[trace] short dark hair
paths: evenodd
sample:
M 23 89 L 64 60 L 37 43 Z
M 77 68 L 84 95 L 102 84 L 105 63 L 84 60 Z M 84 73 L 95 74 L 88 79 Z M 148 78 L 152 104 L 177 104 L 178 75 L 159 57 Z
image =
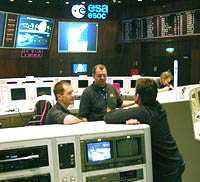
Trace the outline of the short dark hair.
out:
M 136 81 L 136 94 L 139 94 L 140 97 L 142 102 L 142 105 L 146 105 L 150 106 L 155 104 L 156 102 L 156 101 L 158 90 L 156 82 L 152 79 L 146 78 L 141 78 Z
M 97 64 L 97 65 L 93 67 L 92 72 L 92 74 L 96 75 L 94 74 L 96 74 L 96 70 L 97 68 L 102 69 L 100 70 L 106 69 L 107 72 L 107 69 L 105 65 L 101 64 Z
M 163 72 L 160 77 L 166 79 L 171 78 L 169 79 L 173 80 L 173 76 L 171 72 L 169 71 L 165 71 L 167 72 Z
M 54 94 L 57 101 L 57 94 L 63 94 L 64 92 L 64 88 L 63 87 L 64 85 L 68 86 L 72 85 L 68 82 L 60 81 L 61 82 L 57 82 L 54 87 Z

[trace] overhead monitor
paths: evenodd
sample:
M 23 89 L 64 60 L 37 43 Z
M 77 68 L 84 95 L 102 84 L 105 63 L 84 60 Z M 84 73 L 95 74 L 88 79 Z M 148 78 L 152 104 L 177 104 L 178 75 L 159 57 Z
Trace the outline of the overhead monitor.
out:
M 98 23 L 96 22 L 58 22 L 58 52 L 61 53 L 96 53 L 97 51 L 98 30 Z
M 76 64 L 72 64 L 72 70 L 74 74 L 86 74 L 88 71 L 88 64 L 82 63 L 74 63 Z
M 18 28 L 16 39 L 16 48 L 20 48 L 39 49 L 49 49 L 50 44 L 53 31 L 54 20 L 49 18 L 40 17 L 24 15 L 20 15 L 19 19 Z

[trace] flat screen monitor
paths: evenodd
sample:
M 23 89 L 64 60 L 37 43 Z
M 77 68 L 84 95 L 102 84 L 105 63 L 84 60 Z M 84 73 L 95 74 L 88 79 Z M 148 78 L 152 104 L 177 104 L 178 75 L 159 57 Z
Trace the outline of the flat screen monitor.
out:
M 24 88 L 11 88 L 11 99 L 12 101 L 19 100 L 26 100 L 26 89 Z
M 43 95 L 51 95 L 51 87 L 37 87 L 37 97 Z
M 136 80 L 131 80 L 131 88 L 135 88 L 136 86 Z
M 123 88 L 123 80 L 113 80 L 113 83 L 119 83 L 120 84 L 120 88 Z
M 88 80 L 78 80 L 78 88 L 84 88 L 88 87 Z
M 135 138 L 132 138 L 128 139 L 120 139 L 116 141 L 117 149 L 117 157 L 121 158 L 122 157 L 130 157 L 136 155 L 138 155 L 140 152 L 140 146 L 139 148 L 140 144 L 140 140 Z
M 0 12 L 0 48 L 2 46 L 4 33 L 5 23 L 5 13 L 4 12 Z
M 53 30 L 54 20 L 49 18 L 38 17 L 34 16 L 30 16 L 20 15 L 19 19 L 18 28 L 16 39 L 16 48 L 20 48 L 39 49 L 49 49 L 50 42 L 51 40 Z
M 112 158 L 111 147 L 111 143 L 108 141 L 102 141 L 104 142 L 99 142 L 87 143 L 87 158 L 88 162 L 94 162 L 108 160 Z
M 58 52 L 61 53 L 96 53 L 97 51 L 98 30 L 98 23 L 92 22 L 58 22 Z
M 73 66 L 72 67 L 73 73 L 78 74 L 86 74 L 88 71 L 88 64 L 76 63 L 71 65 Z

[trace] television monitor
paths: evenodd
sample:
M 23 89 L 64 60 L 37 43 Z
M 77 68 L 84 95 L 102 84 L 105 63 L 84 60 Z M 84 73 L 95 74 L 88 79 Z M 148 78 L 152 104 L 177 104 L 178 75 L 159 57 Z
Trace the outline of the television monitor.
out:
M 98 30 L 98 23 L 96 22 L 58 22 L 58 52 L 61 53 L 96 53 L 97 51 Z
M 86 74 L 88 71 L 88 64 L 82 63 L 74 63 L 76 64 L 72 64 L 72 67 L 73 73 L 78 74 Z
M 37 97 L 43 95 L 51 95 L 52 94 L 51 91 L 51 87 L 38 87 L 36 88 L 37 92 Z
M 26 89 L 24 88 L 11 88 L 11 101 L 22 100 L 26 100 Z
M 113 83 L 119 83 L 120 84 L 120 88 L 123 88 L 123 80 L 113 80 Z
M 2 47 L 3 41 L 4 32 L 5 24 L 5 13 L 4 12 L 0 12 L 0 47 Z
M 84 172 L 97 170 L 108 169 L 130 165 L 136 165 L 141 164 L 145 162 L 145 153 L 144 136 L 143 134 L 139 134 L 137 135 L 129 135 L 106 138 L 91 139 L 87 140 L 82 140 L 81 143 L 81 157 L 82 171 Z
M 88 80 L 78 80 L 78 88 L 84 88 L 88 87 Z
M 112 158 L 111 145 L 110 141 L 104 141 L 100 142 L 95 142 L 87 143 L 87 161 L 90 162 L 94 162 L 108 160 Z
M 140 143 L 139 139 L 133 138 L 126 139 L 128 138 L 124 139 L 121 139 L 116 141 L 117 149 L 117 157 L 130 157 L 135 155 L 139 155 L 140 153 L 139 148 L 140 150 Z
M 49 18 L 40 17 L 24 15 L 20 15 L 18 25 L 18 29 L 16 37 L 16 48 L 40 49 L 49 49 L 49 47 L 52 35 L 53 30 L 54 20 Z

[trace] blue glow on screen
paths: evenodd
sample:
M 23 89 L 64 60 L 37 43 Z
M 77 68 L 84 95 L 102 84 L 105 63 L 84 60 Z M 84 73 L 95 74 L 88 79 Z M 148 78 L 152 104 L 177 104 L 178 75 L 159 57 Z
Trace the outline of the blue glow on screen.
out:
M 58 39 L 58 51 L 59 53 L 76 52 L 96 52 L 97 50 L 97 37 L 98 23 L 76 22 L 59 22 Z
M 88 143 L 87 145 L 87 149 L 88 161 L 91 162 L 95 162 L 99 161 L 108 160 L 112 158 L 111 153 L 111 147 L 110 142 L 95 142 L 93 143 Z
M 88 64 L 73 64 L 73 73 L 87 73 L 88 68 L 87 65 Z
M 48 49 L 49 47 L 49 42 L 50 44 L 53 28 L 54 20 L 52 19 L 39 17 L 29 16 L 20 16 L 19 20 L 17 36 L 16 44 L 16 48 L 29 48 L 44 49 Z
M 5 13 L 0 12 L 0 48 L 2 46 L 3 38 L 4 31 L 5 21 Z

